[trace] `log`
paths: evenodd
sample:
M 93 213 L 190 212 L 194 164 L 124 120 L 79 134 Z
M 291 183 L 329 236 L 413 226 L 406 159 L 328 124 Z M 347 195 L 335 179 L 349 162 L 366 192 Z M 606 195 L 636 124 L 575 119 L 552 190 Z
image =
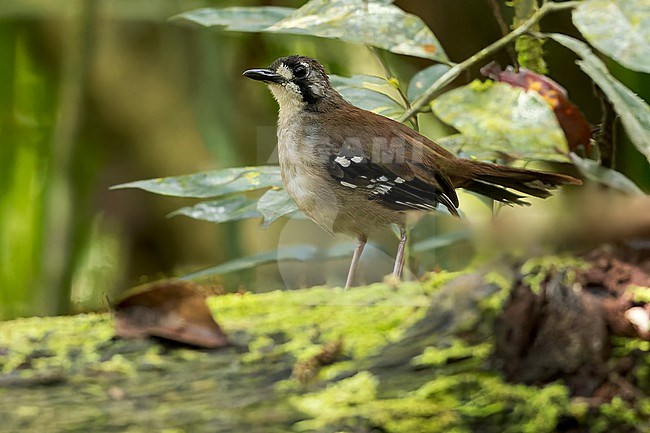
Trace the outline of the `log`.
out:
M 419 282 L 381 283 L 348 290 L 320 287 L 291 291 L 233 294 L 209 298 L 208 305 L 231 345 L 215 350 L 198 349 L 159 339 L 127 340 L 116 339 L 112 314 L 83 314 L 69 317 L 27 318 L 0 323 L 0 432 L 396 432 L 533 432 L 647 431 L 650 383 L 647 335 L 639 319 L 627 320 L 631 308 L 646 308 L 638 293 L 648 274 L 646 266 L 611 251 L 581 257 L 554 256 L 520 259 L 458 273 L 438 272 Z M 629 279 L 608 280 L 607 276 L 626 267 Z

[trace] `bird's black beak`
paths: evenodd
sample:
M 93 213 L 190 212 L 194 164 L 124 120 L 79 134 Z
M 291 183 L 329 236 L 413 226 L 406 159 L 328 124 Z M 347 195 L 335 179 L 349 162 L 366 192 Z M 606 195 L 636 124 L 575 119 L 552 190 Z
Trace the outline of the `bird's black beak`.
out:
M 268 69 L 249 69 L 244 72 L 243 75 L 254 80 L 262 81 L 266 83 L 281 83 L 286 81 L 284 77 L 272 70 Z

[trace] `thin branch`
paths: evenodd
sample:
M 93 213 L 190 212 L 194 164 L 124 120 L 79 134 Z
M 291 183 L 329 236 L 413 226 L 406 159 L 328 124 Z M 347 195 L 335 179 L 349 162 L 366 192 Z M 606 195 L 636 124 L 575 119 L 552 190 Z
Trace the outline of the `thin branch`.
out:
M 617 114 L 613 108 L 612 104 L 602 90 L 598 86 L 594 86 L 595 93 L 600 100 L 602 111 L 602 116 L 599 131 L 596 137 L 596 143 L 600 152 L 601 166 L 614 169 L 616 161 L 616 132 Z
M 462 72 L 468 69 L 509 44 L 520 36 L 525 34 L 548 13 L 556 11 L 574 8 L 583 2 L 580 1 L 569 1 L 560 3 L 552 2 L 546 3 L 539 9 L 525 22 L 508 34 L 475 54 L 464 61 L 455 65 L 444 74 L 435 82 L 417 99 L 411 104 L 411 108 L 407 110 L 399 120 L 402 122 L 410 118 L 418 112 L 433 99 L 437 92 L 450 83 Z
M 501 6 L 498 0 L 486 0 L 489 5 L 493 10 L 493 14 L 500 29 L 502 36 L 506 36 L 509 32 L 510 28 L 505 21 L 502 13 Z M 516 52 L 512 46 L 508 44 L 507 49 L 508 53 L 513 63 L 513 66 L 518 67 L 517 58 Z
M 381 65 L 384 71 L 386 78 L 389 79 L 396 78 L 396 76 L 391 69 L 388 63 L 384 59 L 380 51 L 376 48 L 371 46 L 367 46 L 368 48 L 373 54 Z M 407 97 L 404 93 L 399 85 L 395 87 L 401 99 L 406 110 L 409 110 L 411 107 L 410 103 Z M 419 127 L 417 117 L 416 115 L 413 119 L 414 124 L 414 128 L 419 131 Z

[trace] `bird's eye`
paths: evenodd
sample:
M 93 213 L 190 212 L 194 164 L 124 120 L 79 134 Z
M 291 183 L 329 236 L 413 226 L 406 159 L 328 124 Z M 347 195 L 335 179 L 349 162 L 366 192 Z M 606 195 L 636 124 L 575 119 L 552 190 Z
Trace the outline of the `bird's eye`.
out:
M 302 78 L 306 77 L 308 73 L 308 69 L 306 65 L 302 64 L 298 64 L 294 69 L 293 71 L 295 79 L 296 78 Z

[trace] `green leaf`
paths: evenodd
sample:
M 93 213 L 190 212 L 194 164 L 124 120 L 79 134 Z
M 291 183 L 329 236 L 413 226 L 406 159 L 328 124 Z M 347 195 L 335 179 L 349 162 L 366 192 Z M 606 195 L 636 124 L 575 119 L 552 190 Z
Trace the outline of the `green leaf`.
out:
M 462 152 L 479 159 L 493 159 L 495 152 L 504 152 L 515 158 L 528 160 L 533 159 L 567 161 L 568 148 L 565 137 L 551 108 L 536 92 L 528 92 L 505 83 L 481 83 L 477 81 L 470 84 L 448 92 L 435 99 L 431 105 L 434 112 L 442 120 L 450 124 L 462 133 Z
M 579 55 L 583 59 L 576 62 L 580 67 L 602 90 L 612 104 L 615 110 L 620 116 L 621 121 L 630 139 L 637 149 L 650 160 L 650 109 L 649 105 L 610 74 L 605 65 L 591 50 L 586 44 L 571 37 L 560 34 L 548 34 L 547 36 Z
M 194 22 L 207 27 L 218 26 L 230 31 L 255 32 L 261 31 L 269 27 L 288 16 L 297 9 L 292 8 L 265 6 L 267 7 L 246 7 L 212 8 L 204 8 L 195 10 L 177 15 L 171 18 L 173 20 L 186 20 Z
M 278 187 L 282 186 L 279 166 L 258 166 L 256 167 L 246 167 L 230 168 L 182 176 L 161 178 L 131 182 L 114 186 L 110 189 L 137 188 L 163 195 L 182 197 L 202 198 L 218 196 L 236 192 L 240 192 L 270 187 Z
M 395 90 L 385 79 L 378 77 L 366 75 L 356 75 L 350 78 L 333 75 L 329 77 L 332 85 L 347 101 L 356 106 L 381 115 L 395 119 L 400 117 L 404 112 L 404 107 L 386 93 L 394 92 Z
M 288 17 L 265 30 L 278 33 L 304 34 L 327 38 L 339 39 L 349 42 L 369 45 L 396 53 L 426 58 L 442 62 L 449 61 L 441 45 L 432 32 L 419 17 L 405 12 L 397 6 L 381 2 L 365 2 L 361 0 L 311 0 Z
M 633 70 L 650 73 L 650 3 L 646 0 L 591 0 L 582 2 L 573 12 L 573 22 L 587 40 L 596 48 L 628 68 Z
M 635 183 L 620 172 L 602 166 L 595 161 L 581 158 L 571 152 L 570 157 L 575 166 L 582 175 L 591 180 L 601 183 L 619 191 L 631 195 L 644 195 L 644 193 Z
M 469 230 L 461 230 L 436 236 L 416 242 L 411 248 L 411 251 L 417 253 L 444 247 L 452 245 L 469 238 L 470 234 Z
M 197 204 L 193 206 L 181 208 L 169 214 L 168 217 L 183 215 L 194 219 L 207 221 L 215 223 L 220 223 L 250 218 L 255 218 L 261 216 L 257 209 L 257 200 L 253 200 L 241 195 L 238 195 L 222 199 L 203 202 Z
M 317 247 L 313 245 L 295 245 L 288 247 L 280 248 L 276 250 L 260 253 L 249 256 L 236 259 L 183 276 L 181 280 L 193 280 L 254 268 L 265 264 L 274 263 L 280 260 L 289 261 L 306 261 L 311 260 L 316 257 Z
M 259 253 L 249 256 L 236 259 L 183 276 L 179 279 L 186 280 L 195 280 L 208 277 L 255 268 L 262 265 L 284 261 L 293 261 L 306 262 L 319 260 L 319 261 L 351 256 L 356 244 L 346 243 L 336 245 L 326 251 L 322 251 L 314 245 L 306 244 L 300 244 L 279 248 L 275 250 Z
M 407 92 L 407 97 L 410 102 L 412 102 L 418 98 L 436 81 L 451 68 L 448 65 L 437 64 L 426 68 L 414 75 L 409 84 Z
M 257 209 L 263 217 L 262 227 L 265 228 L 279 218 L 286 215 L 299 211 L 299 210 L 293 199 L 290 197 L 285 189 L 270 189 L 260 198 L 257 204 Z

